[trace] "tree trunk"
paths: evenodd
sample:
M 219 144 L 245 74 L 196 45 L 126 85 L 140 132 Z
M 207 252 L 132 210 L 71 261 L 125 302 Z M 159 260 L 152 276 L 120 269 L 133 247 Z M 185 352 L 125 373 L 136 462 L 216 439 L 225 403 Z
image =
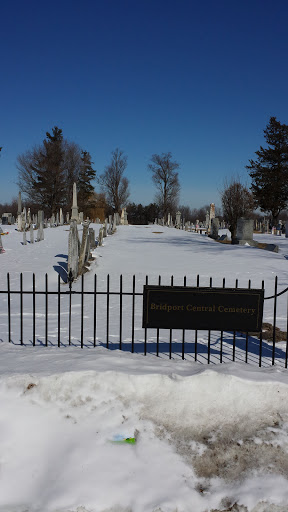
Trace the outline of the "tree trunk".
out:
M 231 224 L 229 227 L 229 229 L 231 233 L 231 243 L 233 244 L 237 244 L 238 242 L 238 240 L 236 236 L 237 230 L 237 224 L 235 225 L 236 224 Z

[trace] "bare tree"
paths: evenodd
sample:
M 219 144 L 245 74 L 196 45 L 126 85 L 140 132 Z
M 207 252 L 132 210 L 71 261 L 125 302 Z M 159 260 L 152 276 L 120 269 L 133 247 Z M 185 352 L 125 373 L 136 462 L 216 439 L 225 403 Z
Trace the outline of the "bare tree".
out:
M 34 169 L 35 169 L 36 164 L 40 157 L 43 146 L 35 146 L 33 149 L 29 150 L 22 154 L 17 157 L 18 179 L 17 183 L 21 191 L 29 201 L 29 203 L 36 204 L 40 204 L 41 200 L 40 196 L 35 189 L 35 184 L 37 180 L 37 175 Z
M 242 185 L 240 181 L 236 178 L 232 178 L 231 180 L 225 180 L 223 189 L 221 192 L 222 205 L 224 218 L 228 221 L 231 234 L 232 243 L 236 240 L 237 223 L 238 219 L 252 214 L 254 209 L 254 199 L 252 194 L 246 186 Z
M 120 212 L 121 208 L 126 205 L 130 194 L 129 191 L 129 180 L 123 175 L 127 167 L 127 156 L 124 155 L 123 151 L 117 148 L 111 152 L 112 156 L 110 164 L 106 166 L 104 172 L 100 177 L 100 183 L 104 193 L 105 193 L 107 204 L 111 208 L 116 212 Z
M 180 187 L 177 169 L 180 167 L 178 163 L 172 160 L 172 156 L 171 151 L 167 153 L 162 153 L 161 155 L 155 154 L 152 155 L 150 164 L 148 164 L 148 168 L 152 173 L 152 179 L 157 188 L 157 192 L 155 198 L 156 203 L 160 208 L 165 220 L 167 220 L 169 212 L 174 214 L 178 206 Z

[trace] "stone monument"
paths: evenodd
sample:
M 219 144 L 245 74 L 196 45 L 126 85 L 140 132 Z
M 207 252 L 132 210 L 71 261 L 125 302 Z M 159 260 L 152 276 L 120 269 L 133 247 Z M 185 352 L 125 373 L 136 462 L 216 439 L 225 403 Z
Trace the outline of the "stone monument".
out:
M 76 220 L 72 220 L 70 224 L 69 238 L 68 241 L 68 276 L 71 270 L 73 279 L 76 279 L 78 276 L 78 270 L 79 248 L 79 239 L 78 235 L 77 222 Z
M 128 222 L 126 208 L 122 208 L 121 217 L 121 225 L 128 225 Z M 114 213 L 114 217 L 115 227 L 117 226 L 117 215 L 116 218 Z
M 71 220 L 76 220 L 77 224 L 79 221 L 79 216 L 77 202 L 77 190 L 76 183 L 74 183 L 73 186 L 73 198 L 72 207 Z
M 209 237 L 216 240 L 218 239 L 219 223 L 219 219 L 215 217 L 213 219 L 212 217 L 211 224 L 210 233 Z

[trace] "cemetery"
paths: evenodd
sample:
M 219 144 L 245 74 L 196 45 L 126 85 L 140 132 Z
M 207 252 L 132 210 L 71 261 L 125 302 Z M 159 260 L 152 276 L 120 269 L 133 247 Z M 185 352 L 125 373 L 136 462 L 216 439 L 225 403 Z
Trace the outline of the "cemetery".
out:
M 239 245 L 222 244 L 217 241 L 230 232 L 212 217 L 208 216 L 206 225 L 184 223 L 179 214 L 165 225 L 162 218 L 143 226 L 130 225 L 126 210 L 97 223 L 79 217 L 76 192 L 70 218 L 44 219 L 41 212 L 28 223 L 28 213 L 20 212 L 16 224 L 2 224 L 2 243 L 0 288 L 2 292 L 9 286 L 10 293 L 0 293 L 1 350 L 1 374 L 9 379 L 9 390 L 6 399 L 0 390 L 1 400 L 14 402 L 14 394 L 24 396 L 24 403 L 10 406 L 12 417 L 17 417 L 16 406 L 25 408 L 25 444 L 20 433 L 15 438 L 18 464 L 26 464 L 30 446 L 36 442 L 43 459 L 52 451 L 55 466 L 66 450 L 71 451 L 69 469 L 65 468 L 71 493 L 71 481 L 76 493 L 85 493 L 77 504 L 93 503 L 94 497 L 91 473 L 85 472 L 85 480 L 81 477 L 79 461 L 84 459 L 97 476 L 97 501 L 112 507 L 114 503 L 130 504 L 131 480 L 126 484 L 131 466 L 136 473 L 144 472 L 150 495 L 159 503 L 158 486 L 176 503 L 183 499 L 187 506 L 192 498 L 199 510 L 216 509 L 228 493 L 245 504 L 245 495 L 255 505 L 270 498 L 265 467 L 273 457 L 274 484 L 280 504 L 287 499 L 287 487 L 283 484 L 286 472 L 286 461 L 279 455 L 286 451 L 287 379 L 287 293 L 278 297 L 275 332 L 281 332 L 280 338 L 260 341 L 256 333 L 203 330 L 150 328 L 142 327 L 143 285 L 171 287 L 194 287 L 235 289 L 235 278 L 239 289 L 260 289 L 265 280 L 265 297 L 275 296 L 275 278 L 277 274 L 277 293 L 286 289 L 288 248 L 286 235 L 254 230 L 251 221 L 239 223 Z M 145 454 L 127 451 L 127 447 L 110 445 L 116 433 L 132 440 Z M 263 322 L 273 327 L 275 299 L 264 301 Z M 55 431 L 44 443 L 35 432 L 35 421 L 39 432 L 47 418 Z M 108 500 L 102 471 L 103 459 L 107 462 L 114 493 Z M 37 466 L 37 456 L 22 479 L 19 500 L 24 500 L 30 474 Z M 55 492 L 67 499 L 68 488 L 56 470 Z M 41 502 L 41 486 L 38 475 L 27 499 Z M 161 470 L 148 470 L 145 462 L 147 455 L 150 461 L 161 460 Z M 8 472 L 3 473 L 5 491 L 0 500 L 9 502 Z M 278 252 L 258 250 L 256 244 L 278 245 Z M 80 444 L 77 453 L 71 448 L 85 431 L 86 442 Z M 248 486 L 250 480 L 261 489 L 261 500 Z M 210 390 L 209 394 L 199 395 L 200 383 Z M 97 387 L 104 402 L 100 404 L 92 386 Z M 143 510 L 148 507 L 142 494 L 138 501 Z M 255 436 L 260 436 L 266 444 L 261 450 Z M 96 439 L 90 428 L 97 425 Z M 220 311 L 224 313 L 225 303 L 220 301 Z M 162 432 L 160 438 L 155 432 L 156 425 Z M 272 434 L 281 450 L 272 444 Z M 260 342 L 262 346 L 261 368 L 259 357 Z M 214 441 L 205 441 L 212 434 L 216 436 Z M 222 449 L 223 443 L 228 443 L 224 454 Z M 231 462 L 236 455 L 240 463 Z M 184 475 L 179 484 L 178 473 Z M 277 420 L 277 430 L 271 431 Z M 252 478 L 249 467 L 256 473 Z M 214 464 L 207 463 L 212 456 Z M 210 491 L 203 495 L 202 488 Z M 118 394 L 125 396 L 124 403 Z
M 1 13 L 3 40 L 0 164 L 0 512 L 288 512 L 288 124 L 281 122 L 287 118 L 287 6 L 232 2 L 157 2 L 119 2 L 57 3 L 57 9 L 42 3 L 3 3 Z
M 6 208 L 2 216 L 0 243 L 1 272 L 0 277 L 0 404 L 4 412 L 2 444 L 3 461 L 1 478 L 0 510 L 50 512 L 130 511 L 157 512 L 177 510 L 191 511 L 191 501 L 197 512 L 269 512 L 271 503 L 275 512 L 284 512 L 288 497 L 287 475 L 288 423 L 287 387 L 288 377 L 287 299 L 288 295 L 288 227 L 284 220 L 274 225 L 266 217 L 239 216 L 234 226 L 218 215 L 214 202 L 193 221 L 186 220 L 180 208 L 156 217 L 147 224 L 129 223 L 130 205 L 108 214 L 101 209 L 89 216 L 80 210 L 78 188 L 73 182 L 71 209 L 59 207 L 49 216 L 26 202 L 24 207 L 20 191 L 16 218 Z M 11 485 L 14 480 L 21 483 L 15 499 Z M 137 492 L 144 474 L 146 493 Z

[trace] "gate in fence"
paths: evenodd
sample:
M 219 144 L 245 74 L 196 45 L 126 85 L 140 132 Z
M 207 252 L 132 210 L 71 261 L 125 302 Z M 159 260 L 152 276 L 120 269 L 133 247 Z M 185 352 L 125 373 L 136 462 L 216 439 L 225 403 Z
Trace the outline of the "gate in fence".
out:
M 258 311 L 260 322 L 256 332 L 251 331 L 249 321 L 242 330 L 239 325 L 233 328 L 233 322 L 226 328 L 224 324 L 208 323 L 206 329 L 205 316 L 198 314 L 196 307 L 184 301 L 186 310 L 194 311 L 197 320 L 195 329 L 185 321 L 179 323 L 171 321 L 166 329 L 162 320 L 154 325 L 145 320 L 147 313 L 147 294 L 152 287 L 156 292 L 163 289 L 160 275 L 156 284 L 151 287 L 147 275 L 143 282 L 134 276 L 130 282 L 124 281 L 122 276 L 112 283 L 109 274 L 106 279 L 88 276 L 88 280 L 83 276 L 75 283 L 70 275 L 66 284 L 62 283 L 59 275 L 57 283 L 48 283 L 48 275 L 43 276 L 40 284 L 33 273 L 31 282 L 21 273 L 18 277 L 7 275 L 7 289 L 0 290 L 1 310 L 0 314 L 1 328 L 0 339 L 18 345 L 47 346 L 92 348 L 99 346 L 114 349 L 171 358 L 180 358 L 203 363 L 213 364 L 234 361 L 256 364 L 260 366 L 278 365 L 287 368 L 288 352 L 288 342 L 287 287 L 278 293 L 278 280 L 276 276 L 273 296 L 265 296 L 264 280 L 260 290 L 256 290 L 264 301 L 264 322 L 262 323 L 262 305 Z M 202 292 L 201 299 L 206 304 L 205 297 L 224 291 L 227 299 L 227 289 L 223 278 L 221 289 L 213 287 L 211 278 L 205 289 L 200 287 L 200 278 L 198 274 L 194 289 L 188 287 L 186 276 L 183 280 L 183 286 L 175 287 L 173 275 L 166 290 L 192 292 L 199 297 L 195 291 Z M 246 289 L 239 288 L 237 279 L 234 288 L 229 288 L 229 293 L 246 296 L 254 292 L 249 281 Z M 157 305 L 153 301 L 151 308 L 167 312 L 171 306 L 165 301 Z M 205 305 L 200 311 L 213 311 L 213 306 Z M 183 304 L 177 306 L 180 312 L 184 310 Z M 254 304 L 245 311 L 254 311 Z M 281 329 L 276 325 L 280 317 Z M 277 318 L 281 299 L 280 313 Z

